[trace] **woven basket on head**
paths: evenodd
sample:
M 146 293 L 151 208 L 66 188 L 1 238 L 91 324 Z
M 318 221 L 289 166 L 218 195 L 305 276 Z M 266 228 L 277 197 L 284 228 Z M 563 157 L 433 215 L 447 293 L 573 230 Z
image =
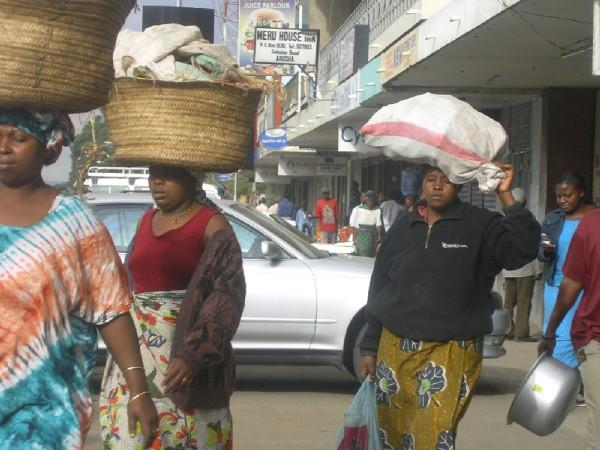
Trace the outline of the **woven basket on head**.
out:
M 199 169 L 209 172 L 229 172 L 243 168 L 248 150 L 253 138 L 255 115 L 262 92 L 258 89 L 249 89 L 212 82 L 172 82 L 119 78 L 114 83 L 109 102 L 103 109 L 104 114 L 115 149 L 115 160 L 125 165 L 166 165 Z
M 61 110 L 69 112 L 84 112 L 98 107 L 106 103 L 114 72 L 112 57 L 117 35 L 136 0 L 0 0 L 0 107 L 29 107 L 41 110 Z

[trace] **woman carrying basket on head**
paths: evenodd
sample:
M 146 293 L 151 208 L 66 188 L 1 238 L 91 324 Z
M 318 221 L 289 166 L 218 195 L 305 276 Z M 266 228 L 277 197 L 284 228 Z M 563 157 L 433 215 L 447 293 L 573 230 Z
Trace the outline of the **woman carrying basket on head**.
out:
M 128 393 L 127 418 L 123 432 L 136 434 L 136 422 L 140 421 L 145 445 L 149 444 L 155 432 L 157 417 L 141 367 L 142 363 L 134 329 L 129 313 L 130 295 L 125 272 L 107 231 L 80 199 L 63 195 L 42 181 L 42 168 L 57 161 L 63 145 L 73 141 L 73 126 L 66 114 L 18 109 L 0 109 L 0 205 L 0 242 L 0 440 L 3 448 L 81 449 L 92 418 L 92 399 L 88 389 L 88 376 L 94 363 L 98 328 L 114 358 L 125 374 L 122 389 Z
M 223 215 L 212 205 L 197 199 L 196 190 L 202 183 L 203 175 L 181 168 L 161 166 L 150 166 L 149 186 L 157 208 L 149 211 L 142 217 L 128 255 L 127 264 L 135 293 L 133 313 L 152 397 L 159 412 L 159 435 L 153 443 L 152 449 L 232 449 L 232 425 L 229 404 L 235 377 L 234 357 L 231 342 L 240 320 L 245 301 L 245 282 L 242 267 L 241 252 L 233 231 Z M 105 375 L 101 397 L 101 429 L 105 448 L 134 449 L 137 443 L 122 433 L 126 421 L 125 408 L 127 400 L 121 389 L 123 381 L 121 371 L 109 360 Z

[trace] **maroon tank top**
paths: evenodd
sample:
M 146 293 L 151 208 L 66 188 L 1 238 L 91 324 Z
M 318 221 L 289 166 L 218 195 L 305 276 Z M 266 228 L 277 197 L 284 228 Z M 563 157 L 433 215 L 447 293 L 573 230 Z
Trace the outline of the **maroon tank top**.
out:
M 206 228 L 210 219 L 219 212 L 204 205 L 190 220 L 178 229 L 171 230 L 160 236 L 155 236 L 152 229 L 152 219 L 157 209 L 146 212 L 142 219 L 139 229 L 136 234 L 134 248 L 128 259 L 128 266 L 134 285 L 135 293 L 177 290 L 185 290 L 195 270 L 204 250 L 204 240 Z

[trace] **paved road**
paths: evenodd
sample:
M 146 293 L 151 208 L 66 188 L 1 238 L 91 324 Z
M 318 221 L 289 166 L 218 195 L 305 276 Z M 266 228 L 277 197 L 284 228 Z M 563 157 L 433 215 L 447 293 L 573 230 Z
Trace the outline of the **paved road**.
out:
M 274 367 L 239 367 L 238 388 L 232 402 L 236 450 L 328 450 L 338 431 L 343 415 L 351 400 L 357 385 L 349 375 L 327 367 L 312 368 Z M 457 449 L 464 450 L 578 450 L 584 448 L 583 441 L 586 425 L 587 413 L 586 408 L 576 408 L 559 430 L 549 437 L 541 438 L 516 425 L 506 426 L 506 415 L 514 394 L 531 363 L 535 360 L 535 344 L 508 342 L 506 346 L 508 355 L 496 360 L 486 360 L 479 385 L 476 389 L 473 401 L 459 429 Z M 101 449 L 95 420 L 95 427 L 85 449 Z

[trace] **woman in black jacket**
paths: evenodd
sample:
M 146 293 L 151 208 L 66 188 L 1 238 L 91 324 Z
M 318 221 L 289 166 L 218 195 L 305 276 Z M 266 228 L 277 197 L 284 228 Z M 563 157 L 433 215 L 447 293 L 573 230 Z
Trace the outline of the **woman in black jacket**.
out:
M 397 220 L 385 237 L 376 260 L 370 288 L 367 309 L 368 330 L 361 344 L 363 375 L 376 380 L 379 426 L 388 448 L 453 449 L 457 426 L 468 406 L 473 388 L 479 377 L 482 359 L 482 337 L 491 331 L 491 317 L 494 307 L 491 290 L 495 276 L 502 268 L 516 269 L 536 258 L 540 235 L 540 228 L 533 215 L 514 200 L 511 190 L 512 166 L 502 164 L 506 177 L 497 190 L 505 215 L 464 204 L 458 198 L 459 186 L 452 184 L 440 169 L 431 167 L 424 172 L 423 188 L 424 204 Z

